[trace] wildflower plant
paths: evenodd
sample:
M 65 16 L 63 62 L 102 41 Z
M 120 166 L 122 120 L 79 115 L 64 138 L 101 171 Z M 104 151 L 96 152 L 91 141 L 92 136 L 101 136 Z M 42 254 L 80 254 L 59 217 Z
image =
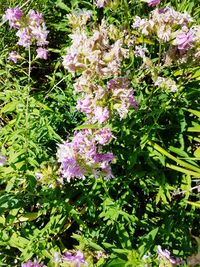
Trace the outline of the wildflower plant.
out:
M 199 77 L 199 34 L 198 11 L 193 0 L 172 1 L 120 1 L 116 0 L 108 1 L 40 1 L 27 1 L 21 6 L 17 2 L 15 7 L 8 7 L 6 3 L 2 3 L 1 45 L 0 66 L 0 185 L 2 193 L 0 197 L 0 265 L 5 266 L 39 267 L 46 266 L 64 267 L 85 266 L 174 266 L 198 264 L 199 222 L 199 121 L 199 93 L 198 89 Z

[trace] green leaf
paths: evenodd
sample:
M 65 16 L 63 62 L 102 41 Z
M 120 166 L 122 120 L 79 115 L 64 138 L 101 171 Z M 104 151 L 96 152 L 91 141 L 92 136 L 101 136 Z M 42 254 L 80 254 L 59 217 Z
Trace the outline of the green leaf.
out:
M 198 208 L 200 208 L 200 203 L 196 202 L 186 201 L 187 203 Z
M 58 8 L 59 6 L 59 8 L 68 12 L 70 12 L 71 11 L 69 7 L 61 0 L 57 0 L 55 3 Z
M 142 241 L 139 243 L 141 244 L 139 248 L 139 251 L 141 255 L 143 255 L 148 251 L 149 251 L 154 244 L 154 241 L 159 229 L 159 227 L 158 227 L 154 229 L 147 234 L 148 235 L 143 236 Z
M 188 127 L 188 132 L 200 132 L 200 125 L 197 125 L 193 127 Z
M 107 267 L 124 267 L 126 263 L 126 261 L 119 258 L 114 258 L 116 259 L 113 259 L 106 264 Z
M 200 111 L 195 110 L 191 109 L 186 110 L 188 111 L 196 116 L 200 118 Z
M 16 110 L 16 106 L 21 102 L 15 101 L 12 102 L 7 104 L 2 108 L 1 109 L 1 113 L 11 113 Z

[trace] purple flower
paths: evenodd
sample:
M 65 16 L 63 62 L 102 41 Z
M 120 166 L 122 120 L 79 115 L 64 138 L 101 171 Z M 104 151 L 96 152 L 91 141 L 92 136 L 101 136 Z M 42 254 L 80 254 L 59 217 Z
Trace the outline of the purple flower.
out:
M 92 98 L 90 95 L 82 99 L 77 101 L 77 105 L 76 107 L 79 111 L 80 110 L 85 113 L 91 113 L 92 109 Z
M 109 118 L 109 112 L 107 108 L 105 107 L 103 107 L 97 106 L 94 111 L 94 121 L 93 121 L 94 123 L 97 122 L 100 124 L 101 124 L 108 120 Z
M 108 0 L 97 0 L 96 2 L 96 6 L 99 8 L 103 8 L 108 2 Z
M 144 47 L 140 46 L 135 46 L 135 56 L 137 57 L 141 57 L 141 58 L 145 57 L 145 53 L 149 52 L 148 51 L 148 49 Z
M 186 33 L 180 33 L 180 34 L 176 36 L 176 44 L 178 45 L 178 49 L 181 50 L 186 50 L 184 49 L 189 48 L 193 45 L 192 44 L 194 41 L 192 34 L 192 32 L 190 31 Z
M 20 55 L 15 51 L 13 51 L 9 53 L 8 60 L 13 62 L 16 63 L 17 63 L 17 62 L 20 57 Z
M 170 252 L 169 251 L 165 249 L 166 250 L 162 250 L 161 246 L 159 245 L 157 248 L 157 252 L 160 258 L 164 258 L 163 257 L 169 260 L 173 265 L 180 264 L 181 262 L 181 260 L 179 258 L 175 259 L 170 256 Z
M 108 144 L 113 136 L 111 130 L 108 128 L 103 128 L 99 130 L 95 133 L 95 139 L 99 144 L 104 145 Z
M 101 130 L 96 131 L 91 129 L 83 129 L 83 130 L 75 132 L 74 136 L 71 142 L 65 142 L 64 144 L 60 144 L 57 155 L 58 157 L 58 162 L 61 163 L 60 168 L 60 172 L 63 178 L 66 178 L 69 183 L 72 178 L 85 179 L 85 176 L 93 174 L 97 178 L 102 175 L 108 179 L 107 170 L 110 166 L 109 165 L 113 162 L 114 156 L 111 152 L 106 154 L 107 153 L 101 153 L 102 149 L 101 144 L 105 144 L 110 141 L 112 134 L 109 129 Z M 109 175 L 111 178 L 111 167 L 109 170 Z
M 47 37 L 49 30 L 48 32 L 44 23 L 43 22 L 41 27 L 40 25 L 38 26 L 30 27 L 31 30 L 31 34 L 34 38 L 37 44 L 37 46 L 41 46 L 46 45 L 48 44 Z
M 54 254 L 54 258 L 53 262 L 56 264 L 57 263 L 62 262 L 62 260 L 59 252 L 55 252 Z
M 47 60 L 48 56 L 48 52 L 47 49 L 40 47 L 36 49 L 37 55 L 37 57 L 43 59 Z
M 148 5 L 149 6 L 153 7 L 158 5 L 159 3 L 160 5 L 160 0 L 149 0 L 147 1 Z
M 47 267 L 42 263 L 38 263 L 36 259 L 35 259 L 33 263 L 30 259 L 28 262 L 24 263 L 22 263 L 21 267 Z
M 73 254 L 69 252 L 65 252 L 63 259 L 66 261 L 68 261 L 68 262 L 76 264 L 75 266 L 77 267 L 81 267 L 81 265 L 89 266 L 88 265 L 86 261 L 85 263 L 85 258 L 82 252 L 81 251 L 77 251 L 73 256 Z
M 0 154 L 0 167 L 4 165 L 6 162 L 6 157 Z
M 30 10 L 28 13 L 29 21 L 29 25 L 32 26 L 38 26 L 43 22 L 42 15 L 42 14 L 33 10 Z
M 7 21 L 8 19 L 10 27 L 13 28 L 18 29 L 17 33 L 16 34 L 19 38 L 17 44 L 26 48 L 27 48 L 34 43 L 38 46 L 43 46 L 48 44 L 47 38 L 48 32 L 46 28 L 45 24 L 42 18 L 42 14 L 39 13 L 33 10 L 30 10 L 27 16 L 23 16 L 23 14 L 21 10 L 18 7 L 14 8 L 8 8 L 3 16 L 3 22 Z M 38 49 L 37 53 L 39 58 L 47 59 L 47 51 L 43 48 L 38 48 Z M 13 59 L 11 54 L 10 60 L 16 63 L 16 59 L 17 58 Z
M 2 18 L 3 22 L 7 21 L 8 19 L 10 27 L 12 28 L 19 29 L 20 25 L 21 27 L 20 20 L 23 14 L 22 10 L 17 7 L 15 8 L 8 8 Z
M 26 48 L 30 46 L 32 42 L 32 36 L 29 28 L 27 27 L 28 28 L 23 28 L 18 30 L 16 34 L 19 38 L 19 39 L 17 43 L 17 44 Z

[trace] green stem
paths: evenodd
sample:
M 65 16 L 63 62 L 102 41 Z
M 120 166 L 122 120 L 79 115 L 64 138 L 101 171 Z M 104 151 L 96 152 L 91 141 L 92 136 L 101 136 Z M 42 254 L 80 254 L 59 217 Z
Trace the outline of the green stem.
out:
M 161 43 L 159 43 L 159 53 L 158 57 L 159 55 L 158 60 L 158 66 L 160 66 L 161 58 L 161 54 L 162 50 Z
M 26 158 L 27 160 L 28 152 L 28 147 L 29 139 L 28 141 L 29 135 L 29 108 L 30 88 L 31 72 L 31 56 L 30 47 L 29 45 L 28 52 L 28 83 L 26 93 L 26 97 L 25 114 L 25 144 L 26 156 L 27 154 Z

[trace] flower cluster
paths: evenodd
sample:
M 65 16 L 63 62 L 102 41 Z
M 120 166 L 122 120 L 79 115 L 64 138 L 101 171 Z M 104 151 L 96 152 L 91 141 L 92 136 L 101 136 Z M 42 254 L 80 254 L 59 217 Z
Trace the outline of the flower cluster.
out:
M 63 58 L 63 64 L 66 69 L 75 76 L 76 73 L 81 74 L 74 84 L 74 89 L 80 96 L 76 108 L 85 114 L 87 119 L 87 123 L 92 124 L 97 124 L 101 127 L 116 114 L 122 119 L 126 117 L 130 108 L 137 109 L 137 103 L 134 97 L 133 92 L 127 77 L 121 77 L 121 63 L 128 55 L 128 50 L 123 47 L 123 36 L 112 24 L 108 27 L 104 20 L 98 28 L 90 29 L 91 32 L 89 36 L 88 31 L 84 26 L 90 18 L 91 13 L 85 11 L 68 16 L 69 21 L 72 26 L 73 30 L 71 35 L 72 45 L 67 49 L 66 54 Z M 106 153 L 102 153 L 102 146 L 108 144 L 113 136 L 111 132 L 108 128 L 103 128 L 99 130 L 91 130 L 86 129 L 76 132 L 71 142 L 67 142 L 59 145 L 58 156 L 58 160 L 61 164 L 60 168 L 62 177 L 68 180 L 75 178 L 83 179 L 88 175 L 93 175 L 97 178 L 101 176 L 108 179 L 113 177 L 110 165 L 114 161 L 114 156 L 112 152 Z M 103 82 L 107 79 L 107 83 Z
M 108 4 L 109 0 L 96 0 L 96 5 L 98 8 L 102 8 L 106 6 Z
M 15 51 L 13 51 L 9 53 L 8 60 L 13 62 L 16 63 L 17 63 L 17 62 L 20 57 L 20 55 Z
M 60 255 L 60 253 L 56 252 L 55 252 L 53 261 L 57 267 L 56 263 L 66 263 L 73 264 L 74 267 L 79 267 L 88 266 L 88 264 L 85 260 L 85 256 L 84 255 L 81 251 L 76 251 L 78 252 L 72 253 L 67 251 L 67 252 L 64 253 L 64 255 Z M 21 267 L 45 267 L 47 266 L 43 264 L 45 263 L 37 263 L 39 262 L 35 259 L 33 262 L 30 260 L 21 264 Z
M 158 77 L 155 83 L 154 84 L 160 88 L 165 89 L 167 89 L 171 91 L 172 92 L 177 92 L 178 90 L 176 83 L 171 79 L 170 78 Z
M 128 51 L 122 47 L 122 40 L 117 40 L 110 44 L 110 38 L 109 38 L 112 29 L 106 26 L 105 22 L 103 21 L 98 30 L 93 30 L 93 35 L 89 38 L 85 28 L 80 28 L 72 33 L 70 36 L 72 40 L 72 45 L 66 50 L 67 54 L 63 58 L 63 65 L 69 72 L 74 73 L 78 71 L 83 72 L 83 76 L 87 75 L 91 77 L 98 76 L 102 78 L 107 78 L 113 76 L 118 76 L 120 72 L 120 64 L 122 60 L 126 57 Z M 79 25 L 80 27 L 83 25 Z
M 167 42 L 170 40 L 174 39 L 175 36 L 176 38 L 176 32 L 177 26 L 182 27 L 188 27 L 189 23 L 193 21 L 193 20 L 190 15 L 186 12 L 182 13 L 175 11 L 173 8 L 169 7 L 164 7 L 166 8 L 157 9 L 153 10 L 150 14 L 150 19 L 142 19 L 138 16 L 137 15 L 133 24 L 133 28 L 138 29 L 143 34 L 147 36 L 154 35 L 156 35 L 160 42 Z
M 92 174 L 97 178 L 102 176 L 108 179 L 113 177 L 112 174 L 110 164 L 114 161 L 114 156 L 112 152 L 106 153 L 102 153 L 102 146 L 108 144 L 113 136 L 111 132 L 108 128 L 104 128 L 96 131 L 89 129 L 85 129 L 75 132 L 74 136 L 71 142 L 68 141 L 64 143 L 59 145 L 57 156 L 58 156 L 58 160 L 61 164 L 60 168 L 62 177 L 67 179 L 68 183 L 73 178 L 84 179 L 86 175 L 90 175 Z
M 136 45 L 135 48 L 135 52 L 134 50 L 135 57 L 145 58 L 146 54 L 147 52 L 148 54 L 148 49 L 147 48 L 140 45 Z
M 65 261 L 75 264 L 77 264 L 73 266 L 79 267 L 84 266 L 88 266 L 87 261 L 86 263 L 85 258 L 82 252 L 81 251 L 77 251 L 75 254 L 69 253 L 71 252 L 65 252 L 64 254 L 64 258 L 63 256 L 64 261 Z
M 157 250 L 158 256 L 158 258 L 162 260 L 166 260 L 168 261 L 175 266 L 175 265 L 183 263 L 179 258 L 175 259 L 172 257 L 171 256 L 169 251 L 165 249 L 166 250 L 162 250 L 161 246 L 158 246 Z
M 28 262 L 26 262 L 21 264 L 21 267 L 47 267 L 42 263 L 38 263 L 36 259 L 35 259 L 33 263 L 30 259 Z
M 164 72 L 164 68 L 174 64 L 187 64 L 189 63 L 195 66 L 200 58 L 200 25 L 193 25 L 194 21 L 193 19 L 186 11 L 183 13 L 175 11 L 172 7 L 166 6 L 168 7 L 156 8 L 150 12 L 149 18 L 142 18 L 136 15 L 132 27 L 138 31 L 134 31 L 139 38 L 135 38 L 134 47 L 134 54 L 136 58 L 141 57 L 143 62 L 140 68 L 141 69 L 150 71 L 154 85 L 169 92 L 178 92 L 178 87 L 175 81 L 170 78 L 161 77 Z M 158 57 L 153 59 L 150 56 L 154 54 L 148 52 L 148 46 L 151 42 L 156 44 L 155 39 L 158 39 L 159 46 Z M 147 2 L 153 6 L 159 4 L 159 1 L 149 1 Z M 148 37 L 143 39 L 143 45 L 140 45 L 140 38 L 141 34 Z M 152 45 L 149 50 L 152 51 Z
M 24 15 L 21 9 L 17 7 L 15 8 L 8 8 L 2 18 L 4 22 L 8 21 L 11 28 L 13 28 L 17 30 L 16 35 L 18 37 L 18 41 L 17 44 L 26 48 L 30 47 L 31 45 L 36 44 L 37 48 L 36 50 L 37 54 L 37 57 L 43 59 L 47 59 L 48 53 L 45 47 L 48 43 L 47 38 L 48 32 L 45 25 L 44 21 L 42 17 L 42 14 L 33 10 L 30 10 L 27 15 Z M 19 57 L 16 53 L 16 51 L 14 51 L 9 54 L 9 60 L 14 61 L 12 62 L 16 63 Z
M 86 114 L 89 123 L 96 123 L 103 124 L 111 117 L 113 109 L 117 111 L 121 119 L 126 117 L 129 108 L 137 106 L 130 84 L 127 80 L 127 77 L 123 78 L 118 76 L 121 74 L 121 62 L 128 54 L 128 50 L 122 47 L 122 39 L 114 40 L 110 37 L 113 35 L 113 26 L 107 27 L 104 21 L 103 21 L 98 30 L 93 30 L 93 35 L 89 37 L 85 29 L 77 30 L 71 35 L 72 45 L 67 50 L 67 54 L 63 58 L 63 64 L 66 69 L 73 74 L 76 72 L 82 72 L 82 75 L 77 80 L 74 86 L 74 90 L 81 93 L 81 97 L 77 104 L 77 109 Z M 101 83 L 102 79 L 110 79 L 107 86 Z
M 78 251 L 74 253 L 74 254 L 70 252 L 65 252 L 63 256 L 61 256 L 57 251 L 54 255 L 54 262 L 55 264 L 59 263 L 66 262 L 70 264 L 73 264 L 74 267 L 77 267 L 88 266 L 88 264 L 85 260 L 85 256 L 84 255 L 81 251 Z
M 150 37 L 152 36 L 156 36 L 160 43 L 170 43 L 174 49 L 170 48 L 166 55 L 168 59 L 172 57 L 176 60 L 182 58 L 187 58 L 192 55 L 192 57 L 199 58 L 200 56 L 199 48 L 200 40 L 200 26 L 196 25 L 191 27 L 189 26 L 194 20 L 186 11 L 183 13 L 175 11 L 174 9 L 168 6 L 160 9 L 157 8 L 150 13 L 150 19 L 143 19 L 136 15 L 133 25 L 133 29 L 138 29 L 140 33 Z M 179 62 L 183 62 L 181 59 Z
M 67 15 L 68 22 L 69 24 L 73 29 L 74 30 L 78 29 L 80 27 L 85 26 L 87 22 L 91 19 L 92 15 L 92 12 L 88 10 L 83 10 L 85 9 L 81 10 L 78 9 L 76 10 L 72 13 Z

